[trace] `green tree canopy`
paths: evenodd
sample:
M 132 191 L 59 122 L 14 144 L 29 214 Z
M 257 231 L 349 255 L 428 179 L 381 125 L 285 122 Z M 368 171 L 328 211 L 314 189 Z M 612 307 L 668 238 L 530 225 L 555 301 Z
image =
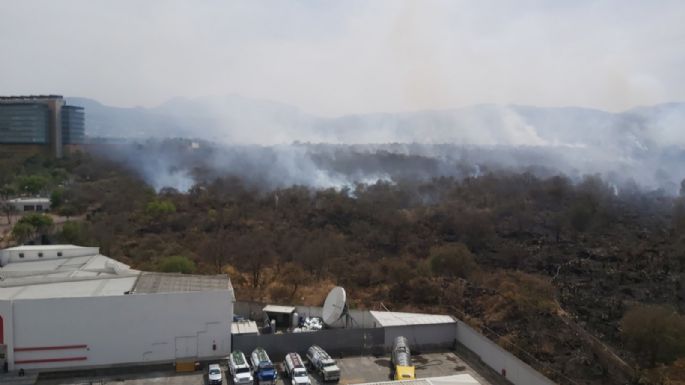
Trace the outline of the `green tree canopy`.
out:
M 176 273 L 191 274 L 196 270 L 196 266 L 194 262 L 190 259 L 184 256 L 177 255 L 163 258 L 158 264 L 158 270 L 163 272 Z
M 18 178 L 17 183 L 19 190 L 23 192 L 27 192 L 31 194 L 38 194 L 42 191 L 48 186 L 49 182 L 48 178 L 40 175 L 31 175 Z
M 447 276 L 464 278 L 468 278 L 478 267 L 470 250 L 462 243 L 453 243 L 431 248 L 430 255 L 430 263 L 433 274 L 441 276 Z
M 15 224 L 12 230 L 12 234 L 15 240 L 19 243 L 23 243 L 32 238 L 33 234 L 34 236 L 35 228 L 27 223 L 17 222 L 19 223 Z
M 167 214 L 170 214 L 176 212 L 176 207 L 171 201 L 167 200 L 159 200 L 155 199 L 147 204 L 145 210 L 146 213 L 154 218 L 159 218 Z

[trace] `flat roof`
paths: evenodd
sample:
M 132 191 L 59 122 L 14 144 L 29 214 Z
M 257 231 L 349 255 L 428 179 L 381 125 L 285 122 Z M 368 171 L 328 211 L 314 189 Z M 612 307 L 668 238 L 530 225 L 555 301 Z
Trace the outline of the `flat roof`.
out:
M 396 385 L 400 384 L 407 385 L 480 385 L 481 383 L 469 374 L 458 374 L 449 376 L 437 377 L 423 378 L 411 380 L 399 380 L 391 381 L 375 382 L 360 384 L 358 385 Z
M 81 247 L 72 245 L 27 245 L 1 250 L 0 254 L 5 264 L 0 267 L 0 299 L 9 300 L 51 298 L 106 296 L 168 292 L 178 292 L 224 290 L 232 291 L 230 280 L 227 275 L 205 276 L 142 272 L 131 268 L 127 265 L 100 254 L 98 248 Z
M 255 321 L 247 320 L 242 321 L 236 321 L 232 322 L 231 327 L 231 334 L 259 334 L 259 330 Z
M 215 275 L 211 276 L 182 274 L 178 273 L 166 273 L 142 272 L 132 290 L 133 294 L 145 294 L 165 292 L 183 292 L 200 291 L 227 290 L 231 289 L 231 284 L 227 275 Z
M 272 305 L 268 305 L 263 308 L 263 312 L 276 313 L 293 313 L 296 309 L 296 307 L 290 306 Z
M 6 202 L 15 203 L 25 203 L 38 202 L 42 203 L 51 201 L 50 198 L 38 197 L 21 197 L 17 198 L 10 199 Z
M 456 323 L 456 320 L 452 316 L 446 315 L 440 315 L 416 313 L 395 312 L 375 311 L 370 311 L 370 313 L 375 319 L 379 326 L 384 327 L 433 324 L 447 324 Z

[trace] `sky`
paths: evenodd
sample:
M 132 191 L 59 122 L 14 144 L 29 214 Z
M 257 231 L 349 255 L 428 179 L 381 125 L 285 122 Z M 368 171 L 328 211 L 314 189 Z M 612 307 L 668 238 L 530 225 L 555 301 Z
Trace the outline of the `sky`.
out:
M 52 93 L 93 98 L 111 106 L 156 106 L 176 96 L 193 97 L 233 94 L 291 104 L 311 114 L 330 116 L 357 113 L 453 108 L 483 103 L 588 107 L 619 112 L 637 106 L 685 100 L 685 0 L 562 1 L 358 0 L 190 1 L 158 0 L 44 0 L 0 1 L 0 95 Z

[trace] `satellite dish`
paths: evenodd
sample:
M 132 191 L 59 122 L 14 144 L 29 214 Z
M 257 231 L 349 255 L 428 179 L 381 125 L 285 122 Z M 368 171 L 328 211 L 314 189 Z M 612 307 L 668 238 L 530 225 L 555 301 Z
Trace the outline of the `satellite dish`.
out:
M 346 311 L 346 293 L 343 287 L 338 287 L 333 288 L 329 293 L 325 301 L 323 309 L 323 321 L 325 324 L 330 326 L 341 318 Z

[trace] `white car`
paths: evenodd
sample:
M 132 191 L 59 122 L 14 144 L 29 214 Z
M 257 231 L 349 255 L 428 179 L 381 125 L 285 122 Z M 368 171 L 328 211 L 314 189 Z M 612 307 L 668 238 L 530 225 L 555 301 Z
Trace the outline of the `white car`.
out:
M 220 367 L 219 364 L 210 364 L 208 368 L 208 383 L 211 385 L 221 385 L 223 381 L 222 376 L 222 372 Z

